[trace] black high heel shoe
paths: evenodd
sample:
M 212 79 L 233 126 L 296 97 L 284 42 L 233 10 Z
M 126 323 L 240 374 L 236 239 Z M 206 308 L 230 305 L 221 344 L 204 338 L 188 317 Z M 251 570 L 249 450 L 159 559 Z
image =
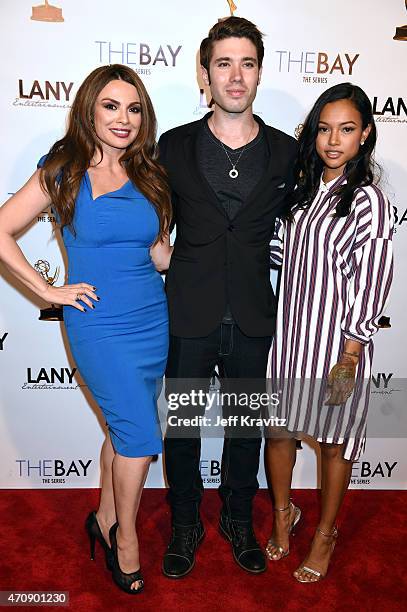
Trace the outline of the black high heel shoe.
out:
M 95 542 L 97 539 L 104 551 L 105 555 L 106 566 L 109 571 L 112 571 L 114 559 L 113 558 L 113 554 L 111 549 L 106 542 L 102 533 L 96 517 L 96 512 L 92 511 L 88 516 L 85 523 L 85 528 L 87 532 L 89 537 L 90 547 L 90 557 L 93 561 L 95 557 Z
M 111 545 L 111 549 L 113 556 L 113 570 L 112 572 L 114 581 L 120 589 L 132 595 L 140 593 L 144 587 L 144 582 L 142 576 L 141 569 L 131 573 L 125 573 L 121 570 L 118 559 L 117 540 L 116 536 L 118 525 L 116 522 L 111 528 L 109 533 Z M 141 585 L 136 589 L 131 589 L 131 585 L 138 581 Z

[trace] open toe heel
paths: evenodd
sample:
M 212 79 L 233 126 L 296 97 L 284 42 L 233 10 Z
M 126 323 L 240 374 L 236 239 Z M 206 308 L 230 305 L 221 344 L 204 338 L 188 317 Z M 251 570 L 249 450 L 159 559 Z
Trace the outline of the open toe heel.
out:
M 85 528 L 87 532 L 89 538 L 90 548 L 90 557 L 93 561 L 95 557 L 95 544 L 96 540 L 98 541 L 104 551 L 105 555 L 105 559 L 107 570 L 111 571 L 113 567 L 113 555 L 111 549 L 106 542 L 103 535 L 97 520 L 96 513 L 94 510 L 88 516 L 85 522 Z
M 274 561 L 278 561 L 288 556 L 289 552 L 289 548 L 285 549 L 274 542 L 273 538 L 269 538 L 266 549 L 266 554 L 269 560 Z M 294 516 L 289 528 L 288 532 L 288 536 L 295 534 L 295 530 L 300 520 L 302 514 L 300 508 L 294 505 L 290 499 L 289 505 L 284 508 L 275 508 L 273 512 L 283 512 L 290 511 L 294 508 Z M 269 552 L 270 547 L 274 547 L 275 551 L 274 553 Z
M 306 576 L 307 575 L 313 578 L 311 579 L 307 578 L 303 579 L 298 576 L 295 573 L 294 576 L 298 582 L 305 583 L 311 582 L 313 583 L 318 582 L 324 578 L 325 578 L 327 572 L 323 573 L 316 569 L 304 564 L 300 566 L 296 572 L 305 572 Z M 319 528 L 318 527 L 316 531 L 322 535 L 327 538 L 332 538 L 331 547 L 331 555 L 333 553 L 338 535 L 338 530 L 335 526 L 333 530 L 330 534 L 326 533 Z
M 144 587 L 144 582 L 140 568 L 134 572 L 129 573 L 125 573 L 121 570 L 118 559 L 117 542 L 116 532 L 117 534 L 118 523 L 115 523 L 111 528 L 109 533 L 113 558 L 113 566 L 112 575 L 114 581 L 119 588 L 129 594 L 135 595 L 140 593 Z M 132 589 L 131 586 L 135 582 L 139 582 L 139 587 Z

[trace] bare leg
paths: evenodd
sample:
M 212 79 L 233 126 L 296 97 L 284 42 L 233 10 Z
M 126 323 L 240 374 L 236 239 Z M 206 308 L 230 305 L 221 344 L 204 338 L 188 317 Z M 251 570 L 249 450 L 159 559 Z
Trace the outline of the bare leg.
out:
M 122 456 L 116 453 L 113 462 L 113 480 L 117 517 L 119 525 L 117 533 L 118 558 L 120 569 L 125 573 L 131 573 L 137 571 L 140 567 L 138 540 L 136 530 L 136 519 L 142 493 L 152 456 L 132 458 Z M 139 582 L 135 581 L 132 585 L 133 590 L 139 588 Z
M 266 467 L 273 494 L 275 509 L 280 509 L 288 507 L 290 502 L 290 497 L 292 474 L 296 458 L 296 443 L 294 438 L 271 438 L 266 439 Z M 269 542 L 266 549 L 267 555 L 274 560 L 280 560 L 285 554 L 277 547 L 281 547 L 284 551 L 288 551 L 289 547 L 289 530 L 294 518 L 295 512 L 293 507 L 284 512 L 274 512 L 273 528 L 271 537 L 272 543 Z
M 352 463 L 342 458 L 343 449 L 342 445 L 321 443 L 321 514 L 318 528 L 328 535 L 333 532 L 341 505 L 351 477 Z M 331 537 L 325 537 L 317 531 L 313 539 L 309 553 L 303 564 L 317 570 L 324 576 L 327 571 L 334 546 L 335 539 Z M 315 581 L 319 578 L 300 568 L 293 574 L 302 580 Z
M 116 515 L 112 474 L 112 464 L 115 453 L 111 443 L 110 435 L 108 433 L 102 446 L 101 453 L 101 491 L 99 508 L 96 514 L 99 526 L 106 541 L 110 547 L 109 536 L 109 529 L 116 521 Z

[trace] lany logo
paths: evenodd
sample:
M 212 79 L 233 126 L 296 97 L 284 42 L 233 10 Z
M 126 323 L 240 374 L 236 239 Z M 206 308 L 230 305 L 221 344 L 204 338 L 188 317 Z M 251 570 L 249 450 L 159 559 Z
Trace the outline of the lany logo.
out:
M 48 369 L 42 366 L 37 372 L 28 366 L 26 382 L 22 385 L 22 389 L 27 390 L 74 390 L 79 389 L 80 385 L 75 382 L 74 377 L 77 370 L 75 367 L 71 369 L 66 367 L 62 368 L 56 368 L 52 367 Z
M 74 82 L 65 83 L 64 81 L 58 81 L 52 82 L 47 80 L 43 82 L 36 80 L 27 83 L 22 79 L 18 79 L 18 95 L 13 102 L 13 106 L 24 106 L 46 108 L 71 108 L 70 99 Z
M 0 349 L 1 351 L 4 350 L 4 345 L 6 337 L 7 339 L 8 333 L 9 332 L 5 332 L 0 338 Z

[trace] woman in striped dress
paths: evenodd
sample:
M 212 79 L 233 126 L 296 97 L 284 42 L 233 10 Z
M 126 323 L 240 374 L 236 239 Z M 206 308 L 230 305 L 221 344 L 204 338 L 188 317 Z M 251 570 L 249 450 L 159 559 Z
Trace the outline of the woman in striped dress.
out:
M 289 535 L 302 514 L 290 500 L 291 479 L 296 455 L 295 438 L 307 433 L 319 442 L 321 450 L 321 511 L 319 523 L 305 561 L 293 574 L 299 582 L 316 582 L 325 576 L 337 537 L 336 518 L 351 477 L 352 462 L 358 459 L 364 447 L 373 349 L 372 337 L 378 328 L 378 321 L 387 300 L 392 278 L 392 210 L 386 197 L 374 183 L 372 156 L 376 141 L 376 131 L 370 100 L 360 88 L 345 82 L 330 88 L 321 95 L 305 121 L 299 140 L 299 155 L 297 165 L 297 190 L 292 194 L 286 218 L 281 222 L 271 248 L 272 260 L 282 266 L 277 328 L 269 359 L 268 375 L 280 393 L 279 416 L 286 419 L 285 437 L 270 431 L 266 448 L 266 458 L 275 506 L 273 530 L 266 550 L 270 560 L 279 560 L 289 553 Z

